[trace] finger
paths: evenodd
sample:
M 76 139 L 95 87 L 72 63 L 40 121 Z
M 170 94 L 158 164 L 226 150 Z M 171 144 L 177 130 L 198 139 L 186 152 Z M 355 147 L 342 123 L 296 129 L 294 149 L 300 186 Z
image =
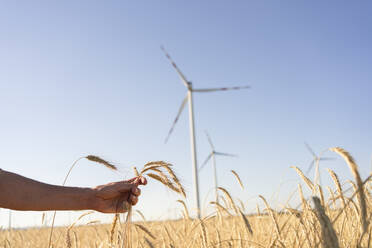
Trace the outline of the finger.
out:
M 128 181 L 123 181 L 115 183 L 118 191 L 122 193 L 125 193 L 129 191 L 134 188 L 138 188 L 136 187 L 140 185 L 146 185 L 147 183 L 147 179 L 144 177 L 140 176 L 127 180 Z
M 132 205 L 136 205 L 138 201 L 138 197 L 134 195 L 131 195 L 129 200 Z
M 145 177 L 141 177 L 141 185 L 146 185 L 147 183 L 147 179 Z
M 124 182 L 132 183 L 136 181 L 139 177 L 136 177 L 132 178 L 128 180 L 127 180 Z
M 139 188 L 135 187 L 132 188 L 132 192 L 135 196 L 139 196 L 141 194 L 141 190 Z
M 132 183 L 128 183 L 127 181 L 121 181 L 123 182 L 118 182 L 116 186 L 116 190 L 121 193 L 124 193 L 131 192 L 132 188 L 136 186 Z
M 139 178 L 138 176 L 134 182 L 136 185 L 146 185 L 147 183 L 147 179 L 145 177 L 141 176 L 139 176 Z

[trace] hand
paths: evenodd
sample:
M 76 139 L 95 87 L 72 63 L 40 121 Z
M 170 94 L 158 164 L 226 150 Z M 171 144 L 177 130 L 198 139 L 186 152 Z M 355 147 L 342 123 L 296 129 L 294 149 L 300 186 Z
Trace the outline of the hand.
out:
M 141 193 L 141 190 L 137 187 L 140 185 L 147 185 L 147 179 L 141 176 L 140 177 L 136 177 L 126 181 L 116 182 L 103 185 L 93 188 L 93 201 L 94 209 L 100 212 L 105 213 L 123 213 L 127 211 L 125 207 L 126 202 L 134 206 L 138 201 L 138 197 Z

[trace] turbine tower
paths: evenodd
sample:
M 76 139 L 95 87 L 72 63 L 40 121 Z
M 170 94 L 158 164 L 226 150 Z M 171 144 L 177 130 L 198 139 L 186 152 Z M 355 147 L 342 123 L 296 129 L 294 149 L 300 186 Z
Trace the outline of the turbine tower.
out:
M 215 156 L 222 156 L 237 157 L 237 155 L 219 152 L 216 151 L 211 139 L 208 133 L 205 131 L 207 138 L 212 150 L 210 154 L 207 157 L 199 169 L 200 172 L 208 162 L 211 158 L 214 172 L 214 185 L 216 202 L 218 203 L 218 192 L 217 188 L 218 188 L 217 178 L 216 161 Z
M 191 82 L 187 80 L 184 75 L 167 52 L 164 47 L 161 47 L 165 55 L 180 76 L 182 82 L 187 90 L 187 94 L 182 102 L 176 117 L 166 138 L 165 143 L 167 142 L 183 110 L 187 102 L 189 107 L 189 117 L 190 133 L 190 137 L 192 160 L 192 170 L 194 185 L 195 202 L 196 204 L 197 216 L 200 220 L 200 204 L 199 189 L 198 180 L 197 159 L 195 135 L 195 126 L 193 108 L 193 93 L 196 92 L 204 93 L 220 91 L 234 90 L 238 90 L 248 88 L 251 86 L 216 88 L 198 89 L 194 89 Z

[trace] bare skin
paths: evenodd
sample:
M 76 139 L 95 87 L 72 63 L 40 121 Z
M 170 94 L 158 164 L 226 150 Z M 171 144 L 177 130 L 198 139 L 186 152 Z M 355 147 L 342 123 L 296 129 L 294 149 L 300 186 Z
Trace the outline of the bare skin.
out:
M 147 184 L 147 180 L 143 177 L 138 177 L 125 181 L 109 183 L 92 188 L 70 187 L 52 185 L 39 182 L 4 170 L 0 170 L 0 208 L 4 208 L 27 211 L 27 210 L 36 211 L 59 210 L 95 210 L 104 213 L 125 213 L 124 204 L 125 200 L 132 205 L 136 205 L 141 191 L 138 186 Z

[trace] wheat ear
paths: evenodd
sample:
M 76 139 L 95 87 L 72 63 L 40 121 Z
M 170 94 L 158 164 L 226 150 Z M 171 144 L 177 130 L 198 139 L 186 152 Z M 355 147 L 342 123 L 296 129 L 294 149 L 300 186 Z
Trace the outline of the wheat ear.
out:
M 359 173 L 357 163 L 356 165 L 355 161 L 351 155 L 345 150 L 339 147 L 333 147 L 335 148 L 330 148 L 331 151 L 335 152 L 344 158 L 344 159 L 348 165 L 354 177 L 358 187 L 358 199 L 361 213 L 360 216 L 362 236 L 364 235 L 368 228 L 368 222 L 366 201 L 364 193 L 364 186 Z
M 184 201 L 182 200 L 177 200 L 178 203 L 179 201 L 180 205 L 181 203 L 184 209 L 184 213 L 186 218 L 189 219 L 190 219 L 189 213 L 186 205 Z
M 135 226 L 144 232 L 153 239 L 155 240 L 156 238 L 147 228 L 142 225 L 138 224 L 135 224 Z
M 281 238 L 280 230 L 279 225 L 276 219 L 273 209 L 271 208 L 270 207 L 268 203 L 265 198 L 261 195 L 258 196 L 263 200 L 263 201 L 267 209 L 268 210 L 274 224 L 276 232 L 277 232 L 278 238 Z
M 343 193 L 341 184 L 337 175 L 333 170 L 329 169 L 328 170 L 328 171 L 337 189 L 338 193 L 341 198 L 343 205 L 344 208 L 346 204 L 345 199 Z
M 244 189 L 244 187 L 240 178 L 236 171 L 232 170 L 231 171 L 232 173 L 235 177 L 239 184 L 242 189 L 243 191 Z
M 314 186 L 314 185 L 310 179 L 306 177 L 303 173 L 299 168 L 295 166 L 291 166 L 291 168 L 295 169 L 298 174 L 310 189 L 313 193 L 315 189 Z
M 87 156 L 78 158 L 78 159 L 74 161 L 67 174 L 63 182 L 62 186 L 64 186 L 73 168 L 74 168 L 78 161 L 85 158 L 86 159 L 97 163 L 102 164 L 106 167 L 113 170 L 117 170 L 116 166 L 105 160 L 97 156 L 93 155 L 89 155 Z M 54 224 L 56 215 L 56 211 L 54 211 L 51 228 L 49 236 L 48 248 L 52 247 L 51 246 L 53 232 L 54 228 Z

